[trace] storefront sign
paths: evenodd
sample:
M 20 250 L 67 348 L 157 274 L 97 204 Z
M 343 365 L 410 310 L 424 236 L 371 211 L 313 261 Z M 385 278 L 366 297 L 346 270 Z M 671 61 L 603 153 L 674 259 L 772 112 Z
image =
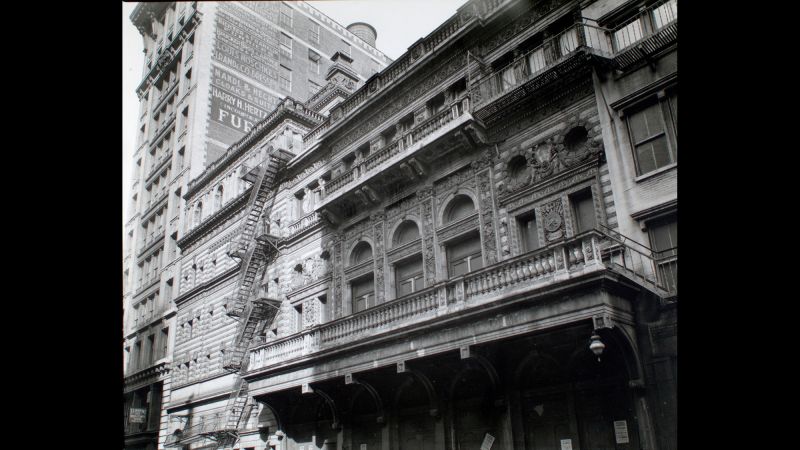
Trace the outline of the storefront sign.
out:
M 480 448 L 480 450 L 490 450 L 492 446 L 495 439 L 493 436 L 488 433 L 486 433 L 484 439 Z
M 614 421 L 614 427 L 616 443 L 619 444 L 625 443 L 629 443 L 629 438 L 627 426 L 627 423 L 624 419 L 619 421 Z
M 560 442 L 560 449 L 563 450 L 572 450 L 572 444 L 571 439 L 561 439 Z
M 129 423 L 145 423 L 146 409 L 142 408 L 131 408 L 129 414 Z

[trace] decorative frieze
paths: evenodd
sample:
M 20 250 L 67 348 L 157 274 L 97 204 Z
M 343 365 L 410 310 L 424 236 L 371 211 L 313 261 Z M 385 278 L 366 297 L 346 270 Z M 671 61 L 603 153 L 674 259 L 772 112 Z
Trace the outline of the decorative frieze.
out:
M 575 172 L 560 179 L 549 180 L 543 183 L 537 184 L 520 191 L 511 196 L 501 196 L 498 200 L 500 204 L 504 206 L 510 211 L 530 203 L 540 200 L 584 181 L 595 178 L 598 172 L 598 167 L 596 162 L 590 163 L 583 167 L 577 168 Z
M 459 187 L 466 187 L 475 188 L 474 168 L 470 165 L 434 183 L 434 190 L 436 197 L 440 199 L 446 196 L 449 191 L 453 191 Z
M 502 162 L 504 169 L 499 176 L 501 180 L 498 184 L 503 192 L 511 193 L 540 182 L 585 162 L 597 158 L 603 151 L 602 137 L 598 128 L 595 123 L 580 119 L 576 114 L 570 116 L 563 122 L 560 130 L 540 139 L 529 147 L 524 149 L 518 148 L 507 152 Z

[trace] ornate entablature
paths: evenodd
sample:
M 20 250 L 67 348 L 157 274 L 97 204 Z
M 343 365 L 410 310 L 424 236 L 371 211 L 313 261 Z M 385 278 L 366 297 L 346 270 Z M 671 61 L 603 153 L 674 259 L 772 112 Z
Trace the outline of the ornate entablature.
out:
M 125 377 L 124 380 L 124 391 L 129 392 L 157 381 L 160 381 L 164 377 L 170 373 L 171 368 L 169 362 L 163 361 L 159 363 L 148 367 Z
M 147 73 L 135 91 L 141 99 L 149 88 L 155 83 L 161 80 L 164 74 L 166 69 L 176 62 L 176 57 L 182 53 L 179 50 L 187 38 L 196 28 L 201 21 L 202 15 L 198 10 L 192 9 L 189 16 L 182 26 L 174 35 L 173 39 L 165 45 L 164 53 Z M 159 13 L 156 12 L 158 8 L 165 9 L 169 2 L 140 2 L 130 17 L 141 33 L 151 35 L 150 24 Z M 139 10 L 140 5 L 152 5 L 160 5 L 154 7 L 144 6 Z
M 250 192 L 251 188 L 248 188 L 234 200 L 229 202 L 211 216 L 206 219 L 198 226 L 194 228 L 177 241 L 177 245 L 185 253 L 191 252 L 198 245 L 200 245 L 210 239 L 215 237 L 212 233 L 217 230 L 225 228 L 240 219 L 244 211 Z

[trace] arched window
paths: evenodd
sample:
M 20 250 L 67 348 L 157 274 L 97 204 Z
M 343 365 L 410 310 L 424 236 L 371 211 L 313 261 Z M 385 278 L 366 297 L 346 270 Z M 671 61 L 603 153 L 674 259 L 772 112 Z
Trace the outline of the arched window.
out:
M 445 223 L 449 223 L 468 216 L 472 214 L 475 210 L 474 204 L 470 197 L 462 194 L 454 197 L 448 206 L 445 213 Z
M 215 193 L 214 205 L 215 209 L 215 210 L 219 210 L 221 208 L 223 201 L 223 187 L 221 184 L 217 189 Z
M 399 245 L 410 242 L 414 241 L 420 238 L 419 228 L 415 222 L 410 220 L 406 220 L 397 228 L 395 232 L 393 241 L 394 245 Z
M 353 249 L 351 256 L 351 264 L 358 264 L 372 259 L 372 249 L 369 243 L 362 241 Z
M 202 202 L 198 202 L 195 208 L 194 219 L 194 226 L 195 226 L 199 225 L 202 219 Z

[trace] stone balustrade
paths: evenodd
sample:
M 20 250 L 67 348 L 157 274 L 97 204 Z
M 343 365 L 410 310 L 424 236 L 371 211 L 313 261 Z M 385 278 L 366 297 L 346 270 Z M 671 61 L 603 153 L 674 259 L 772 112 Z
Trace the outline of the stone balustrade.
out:
M 320 222 L 320 218 L 317 212 L 312 212 L 293 223 L 289 225 L 288 229 L 288 233 L 290 237 L 296 235 L 313 227 Z
M 253 371 L 262 369 L 317 352 L 360 341 L 386 335 L 399 329 L 426 322 L 432 319 L 495 301 L 512 293 L 535 289 L 590 272 L 605 269 L 600 256 L 601 241 L 607 240 L 603 233 L 593 230 L 570 239 L 558 242 L 544 248 L 515 257 L 447 281 L 438 283 L 424 289 L 366 310 L 332 321 L 309 330 L 264 344 L 253 346 L 250 355 L 249 370 Z

